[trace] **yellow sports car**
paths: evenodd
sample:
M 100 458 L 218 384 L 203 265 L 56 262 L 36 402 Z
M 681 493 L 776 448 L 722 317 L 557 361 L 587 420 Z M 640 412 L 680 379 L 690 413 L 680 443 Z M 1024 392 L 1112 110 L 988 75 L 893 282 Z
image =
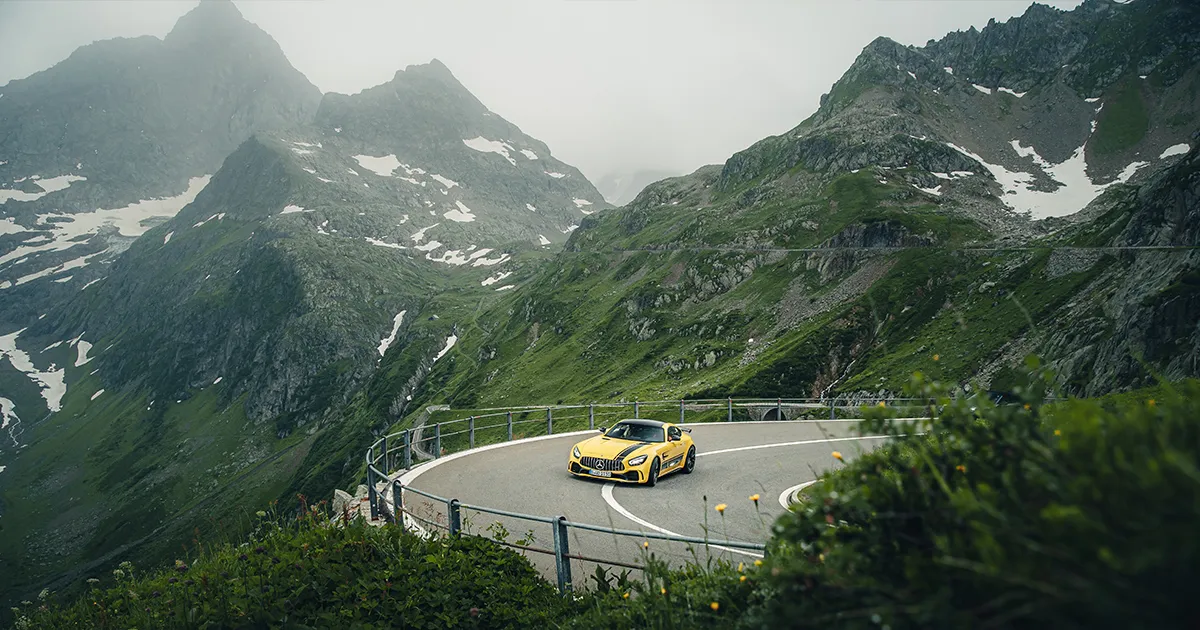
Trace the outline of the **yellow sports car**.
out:
M 688 429 L 668 423 L 642 419 L 628 419 L 620 421 L 610 428 L 600 427 L 600 434 L 572 446 L 567 469 L 573 475 L 654 486 L 661 476 L 678 471 L 691 474 L 695 466 L 696 450 Z

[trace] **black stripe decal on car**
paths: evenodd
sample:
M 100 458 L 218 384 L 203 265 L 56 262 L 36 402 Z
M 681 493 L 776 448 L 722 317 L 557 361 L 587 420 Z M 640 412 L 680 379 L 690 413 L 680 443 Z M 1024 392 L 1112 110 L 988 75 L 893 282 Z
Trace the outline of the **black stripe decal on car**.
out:
M 614 459 L 619 462 L 623 462 L 624 458 L 643 446 L 645 445 L 639 443 L 628 447 L 619 453 Z

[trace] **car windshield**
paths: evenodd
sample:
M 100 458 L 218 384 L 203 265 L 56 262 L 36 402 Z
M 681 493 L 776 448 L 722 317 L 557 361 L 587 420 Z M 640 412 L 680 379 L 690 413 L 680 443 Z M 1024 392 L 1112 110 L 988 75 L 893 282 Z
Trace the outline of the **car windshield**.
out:
M 664 433 L 662 428 L 648 425 L 628 423 L 618 423 L 608 430 L 606 436 L 613 438 L 645 442 L 664 442 Z

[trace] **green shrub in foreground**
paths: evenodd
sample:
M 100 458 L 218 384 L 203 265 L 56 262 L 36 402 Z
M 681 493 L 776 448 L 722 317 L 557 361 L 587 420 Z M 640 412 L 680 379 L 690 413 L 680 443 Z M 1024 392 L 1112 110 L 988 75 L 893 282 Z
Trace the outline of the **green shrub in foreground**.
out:
M 546 627 L 565 617 L 574 602 L 562 599 L 523 557 L 489 541 L 470 537 L 425 540 L 395 527 L 373 528 L 360 519 L 340 527 L 330 527 L 327 514 L 306 508 L 296 520 L 275 521 L 262 512 L 263 524 L 245 545 L 221 547 L 152 574 L 139 574 L 127 563 L 94 586 L 88 595 L 60 606 L 49 596 L 15 611 L 17 628 L 347 628 Z
M 998 407 L 981 398 L 950 400 L 943 388 L 915 376 L 914 392 L 944 404 L 935 420 L 921 427 L 927 434 L 897 440 L 853 461 L 815 487 L 808 504 L 777 521 L 768 568 L 770 595 L 759 619 L 746 619 L 747 624 L 768 627 L 925 628 L 1041 627 L 1052 628 L 1151 628 L 1200 627 L 1200 612 L 1194 600 L 1200 577 L 1200 385 L 1193 381 L 1165 389 L 1162 399 L 1116 405 L 1080 399 L 1043 407 L 1039 378 L 1020 390 L 1021 404 Z M 890 420 L 883 409 L 864 425 L 865 432 L 915 433 L 913 426 Z

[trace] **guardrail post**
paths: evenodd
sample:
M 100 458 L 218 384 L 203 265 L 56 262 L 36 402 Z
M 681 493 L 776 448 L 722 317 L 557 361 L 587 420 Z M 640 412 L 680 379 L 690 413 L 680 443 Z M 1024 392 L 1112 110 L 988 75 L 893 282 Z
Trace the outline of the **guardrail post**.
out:
M 634 403 L 634 418 L 636 419 L 640 417 L 639 414 L 639 402 L 635 400 Z
M 512 441 L 513 437 L 513 416 L 510 410 L 507 414 L 507 441 Z
M 835 414 L 835 405 L 833 400 L 831 400 L 829 404 L 830 404 L 830 420 L 832 420 L 836 419 Z
M 731 423 L 733 422 L 733 404 L 732 399 L 733 398 L 729 397 L 727 403 L 728 403 L 727 412 L 727 421 Z
M 551 408 L 548 407 L 546 410 L 547 430 L 547 435 L 552 435 L 552 413 Z
M 448 502 L 448 517 L 449 535 L 456 536 L 460 534 L 461 528 L 460 502 L 456 499 L 450 499 Z
M 392 482 L 393 502 L 393 510 L 395 522 L 403 528 L 403 502 L 402 493 L 403 489 L 400 481 L 398 478 Z
M 565 516 L 558 516 L 553 525 L 553 536 L 557 578 L 560 594 L 564 595 L 572 590 L 571 566 L 569 556 L 569 539 Z
M 387 436 L 385 435 L 382 439 L 383 465 L 382 471 L 385 475 L 390 474 L 391 470 L 390 465 L 390 458 L 388 448 Z
M 679 423 L 682 424 L 684 423 L 685 415 L 684 400 L 680 399 L 679 418 Z
M 589 404 L 589 430 L 595 430 L 594 405 L 595 404 Z
M 435 424 L 434 446 L 433 455 L 435 459 L 440 457 L 441 447 L 441 423 Z
M 777 407 L 776 412 L 777 410 L 776 420 L 781 421 L 784 419 L 782 413 L 782 407 L 781 398 L 777 398 Z
M 404 435 L 404 448 L 403 457 L 404 467 L 406 470 L 412 468 L 412 455 L 411 432 L 410 430 L 405 430 Z
M 468 419 L 469 433 L 469 448 L 475 448 L 475 417 L 471 415 Z
M 378 499 L 376 490 L 373 464 L 369 464 L 367 471 L 368 501 L 370 508 L 370 516 L 371 520 L 375 520 L 379 518 L 379 513 L 377 499 Z

